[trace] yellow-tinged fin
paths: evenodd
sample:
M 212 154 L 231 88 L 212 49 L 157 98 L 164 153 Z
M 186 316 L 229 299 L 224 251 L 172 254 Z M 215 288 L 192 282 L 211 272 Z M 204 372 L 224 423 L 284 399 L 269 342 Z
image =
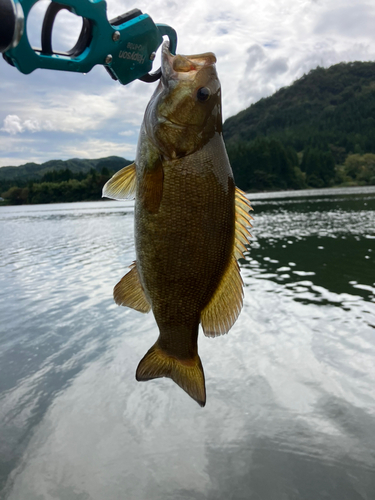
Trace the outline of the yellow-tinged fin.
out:
M 234 251 L 234 256 L 236 260 L 241 259 L 239 258 L 244 258 L 244 252 L 246 251 L 246 247 L 241 241 L 237 239 L 235 244 Z
M 136 262 L 133 262 L 131 266 L 129 266 L 131 270 L 120 280 L 114 288 L 114 292 L 113 293 L 116 304 L 129 307 L 143 313 L 149 313 L 151 306 L 146 297 L 140 281 L 138 271 L 136 266 Z
M 139 363 L 136 373 L 136 377 L 137 381 L 145 381 L 157 378 L 166 377 L 170 378 L 186 392 L 192 398 L 201 406 L 205 406 L 206 400 L 205 378 L 200 358 L 197 354 L 195 358 L 187 360 L 181 360 L 174 357 L 170 356 L 161 349 L 156 342 Z
M 230 262 L 216 290 L 209 303 L 201 313 L 201 323 L 205 336 L 214 337 L 228 332 L 237 319 L 243 305 L 243 282 L 241 277 L 237 259 L 244 257 L 248 240 L 251 236 L 247 228 L 251 226 L 252 217 L 247 213 L 252 209 L 251 205 L 244 192 L 236 187 L 235 196 L 235 207 L 236 211 L 235 218 L 235 236 L 233 252 Z
M 219 336 L 228 332 L 235 322 L 242 308 L 243 302 L 243 283 L 239 268 L 237 261 L 233 255 L 219 285 L 207 306 L 201 311 L 201 324 L 205 335 L 211 337 Z
M 247 198 L 244 192 L 238 188 L 236 188 L 235 193 L 235 206 L 236 214 L 235 231 L 234 254 L 236 259 L 245 257 L 243 252 L 247 249 L 245 245 L 249 244 L 248 240 L 251 236 L 250 232 L 247 229 L 247 227 L 252 227 L 251 223 L 252 217 L 248 212 L 252 209 L 250 202 Z
M 251 206 L 251 204 L 249 200 L 246 196 L 245 192 L 240 189 L 237 187 L 236 186 L 235 193 L 235 201 L 236 205 L 238 204 L 242 205 L 241 204 L 247 207 L 247 210 L 253 210 Z
M 117 200 L 129 199 L 133 199 L 135 197 L 136 185 L 136 167 L 135 163 L 133 163 L 125 167 L 112 176 L 103 187 L 102 197 L 105 197 Z

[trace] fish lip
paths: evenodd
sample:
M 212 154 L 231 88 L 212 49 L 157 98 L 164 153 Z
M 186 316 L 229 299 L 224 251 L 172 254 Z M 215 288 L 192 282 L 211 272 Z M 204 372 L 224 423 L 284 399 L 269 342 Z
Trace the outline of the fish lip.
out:
M 162 115 L 161 114 L 158 118 L 158 122 L 161 124 L 167 123 L 167 124 L 173 128 L 180 129 L 182 129 L 181 130 L 186 128 L 186 126 L 177 122 L 173 121 L 166 117 Z
M 158 123 L 161 124 L 167 124 L 172 128 L 178 129 L 180 130 L 184 130 L 188 127 L 186 126 L 188 125 L 180 123 L 172 120 L 161 114 L 158 118 Z M 191 129 L 191 128 L 199 130 L 199 126 L 191 124 L 187 126 Z
M 177 73 L 173 68 L 173 58 L 176 57 L 172 55 L 169 50 L 169 45 L 170 47 L 169 41 L 165 41 L 162 46 L 162 59 L 161 68 L 163 77 L 168 78 L 166 79 L 173 78 L 178 78 Z
M 196 55 L 190 55 L 179 56 L 171 54 L 169 50 L 169 41 L 165 41 L 162 46 L 161 54 L 162 58 L 161 69 L 163 78 L 167 80 L 173 79 L 177 80 L 184 79 L 189 80 L 195 78 L 196 73 L 200 71 L 200 70 L 209 66 L 214 66 L 216 62 L 216 57 L 212 52 Z M 177 57 L 181 57 L 191 63 L 191 70 L 183 71 L 176 71 L 174 68 L 174 61 Z

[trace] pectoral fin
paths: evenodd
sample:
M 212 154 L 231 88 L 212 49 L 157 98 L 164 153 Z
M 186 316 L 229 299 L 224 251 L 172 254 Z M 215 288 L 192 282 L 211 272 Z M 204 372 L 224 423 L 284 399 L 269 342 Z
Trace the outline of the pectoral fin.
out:
M 136 264 L 134 261 L 130 267 L 131 269 L 117 284 L 114 288 L 114 299 L 116 304 L 129 307 L 143 313 L 148 313 L 152 307 L 147 299 L 141 284 Z
M 117 200 L 129 199 L 133 199 L 135 197 L 136 185 L 136 167 L 135 163 L 133 163 L 125 167 L 112 176 L 110 180 L 104 185 L 102 193 L 102 197 L 105 197 Z

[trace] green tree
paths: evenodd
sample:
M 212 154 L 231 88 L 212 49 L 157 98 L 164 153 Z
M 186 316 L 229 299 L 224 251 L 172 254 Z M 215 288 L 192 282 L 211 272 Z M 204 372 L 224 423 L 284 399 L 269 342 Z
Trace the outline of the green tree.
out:
M 335 164 L 333 156 L 330 151 L 320 151 L 319 149 L 309 148 L 304 152 L 301 164 L 301 170 L 306 173 L 306 181 L 309 186 L 317 188 L 326 187 L 332 185 L 335 175 Z
M 248 190 L 283 189 L 304 187 L 304 183 L 298 165 L 298 158 L 296 152 L 291 148 L 285 148 L 281 142 L 274 139 L 270 139 L 259 137 L 250 142 L 244 142 L 230 143 L 228 147 L 228 153 L 235 177 L 236 184 L 243 189 Z
M 18 205 L 22 204 L 26 202 L 28 197 L 28 189 L 26 188 L 22 188 L 14 186 L 7 190 L 9 191 L 4 192 L 2 197 L 11 204 L 14 205 Z
M 375 184 L 375 154 L 368 153 L 364 155 L 357 154 L 349 155 L 346 159 L 344 165 L 344 172 L 349 182 L 352 181 L 360 185 L 371 184 Z

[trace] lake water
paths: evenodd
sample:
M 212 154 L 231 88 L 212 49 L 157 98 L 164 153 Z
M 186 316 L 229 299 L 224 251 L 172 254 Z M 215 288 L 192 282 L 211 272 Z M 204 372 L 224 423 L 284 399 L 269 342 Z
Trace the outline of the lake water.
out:
M 207 405 L 202 409 L 168 378 L 142 383 L 135 382 L 136 365 L 159 335 L 152 314 L 146 315 L 114 305 L 111 290 L 135 257 L 133 238 L 133 211 L 131 203 L 101 202 L 0 208 L 0 497 L 9 500 L 243 500 L 374 500 L 375 489 L 375 187 L 252 195 L 254 213 L 253 244 L 241 265 L 245 288 L 244 310 L 227 336 L 210 339 L 200 335 L 199 349 L 206 375 Z

